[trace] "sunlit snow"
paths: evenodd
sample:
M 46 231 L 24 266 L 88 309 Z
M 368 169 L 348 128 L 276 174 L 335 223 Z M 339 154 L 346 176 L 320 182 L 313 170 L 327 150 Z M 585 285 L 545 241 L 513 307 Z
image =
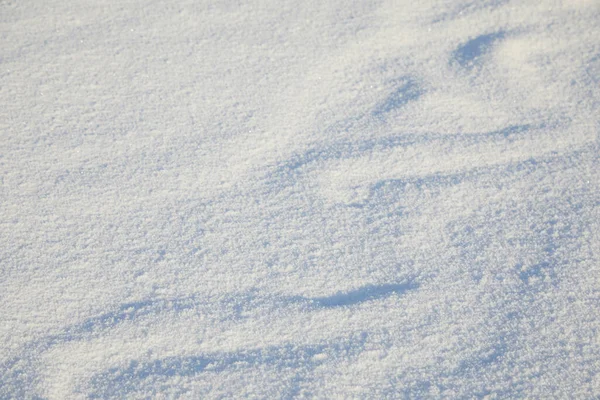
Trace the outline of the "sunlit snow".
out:
M 401 398 L 600 398 L 600 2 L 596 0 L 251 1 L 59 0 L 0 0 L 0 399 Z

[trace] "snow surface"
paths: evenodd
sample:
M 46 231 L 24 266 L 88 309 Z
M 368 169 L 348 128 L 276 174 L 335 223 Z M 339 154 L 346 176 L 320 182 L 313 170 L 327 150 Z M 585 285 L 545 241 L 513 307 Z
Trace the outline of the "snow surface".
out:
M 0 0 L 0 399 L 163 398 L 600 398 L 600 4 L 599 0 L 311 1 Z

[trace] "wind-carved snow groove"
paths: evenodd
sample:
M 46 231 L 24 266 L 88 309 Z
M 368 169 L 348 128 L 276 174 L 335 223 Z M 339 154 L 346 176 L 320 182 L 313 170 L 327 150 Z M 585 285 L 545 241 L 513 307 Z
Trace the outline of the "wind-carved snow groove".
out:
M 327 136 L 336 136 L 340 134 L 357 128 L 360 123 L 366 121 L 368 125 L 386 119 L 388 114 L 395 112 L 412 102 L 418 100 L 424 93 L 423 88 L 417 83 L 417 79 L 411 76 L 403 76 L 393 80 L 387 95 L 380 101 L 375 104 L 370 112 L 366 112 L 337 121 L 324 129 L 323 134 Z M 340 142 L 323 147 L 313 148 L 294 156 L 289 160 L 278 167 L 274 173 L 276 179 L 294 172 L 315 161 L 326 160 L 332 158 L 342 158 L 368 151 L 376 147 L 386 147 L 399 145 L 416 140 L 414 135 L 403 135 L 397 137 L 365 140 L 357 143 L 347 142 Z M 278 180 L 278 184 L 284 183 Z
M 183 310 L 197 306 L 197 300 L 191 297 L 187 298 L 164 300 L 166 299 L 147 300 L 122 304 L 113 311 L 107 312 L 88 319 L 81 323 L 66 327 L 63 331 L 53 335 L 49 335 L 38 340 L 25 345 L 19 355 L 0 365 L 0 398 L 23 398 L 25 394 L 24 389 L 33 387 L 32 383 L 37 379 L 36 360 L 40 355 L 56 346 L 76 341 L 84 341 L 100 334 L 107 333 L 121 324 L 158 313 L 174 310 Z
M 394 295 L 401 295 L 410 290 L 418 288 L 418 286 L 413 280 L 406 283 L 396 284 L 368 285 L 348 292 L 339 292 L 333 295 L 320 297 L 310 298 L 299 297 L 295 298 L 299 301 L 307 301 L 320 307 L 330 308 L 337 307 L 353 306 L 367 301 L 371 301 L 385 298 Z
M 481 65 L 481 61 L 492 49 L 496 42 L 502 39 L 506 36 L 505 32 L 501 31 L 499 32 L 483 34 L 469 40 L 465 43 L 459 46 L 452 54 L 451 63 L 455 63 L 465 70 L 470 71 L 475 69 Z
M 512 164 L 479 167 L 463 172 L 458 172 L 446 174 L 435 174 L 424 176 L 420 176 L 392 179 L 382 179 L 369 186 L 368 190 L 368 194 L 363 202 L 355 202 L 347 204 L 347 206 L 357 208 L 363 208 L 367 207 L 373 203 L 377 203 L 380 197 L 394 193 L 400 199 L 409 188 L 415 188 L 420 191 L 442 190 L 457 185 L 467 183 L 474 183 L 479 181 L 486 176 L 495 175 L 512 176 L 520 173 L 529 174 L 541 167 L 545 167 L 558 159 L 563 163 L 565 158 L 578 155 L 579 151 L 574 151 L 562 156 L 552 155 L 536 158 L 531 158 Z
M 323 162 L 358 158 L 362 155 L 372 152 L 380 152 L 397 148 L 405 148 L 416 145 L 424 145 L 436 141 L 452 142 L 459 140 L 466 143 L 474 143 L 486 139 L 504 139 L 510 142 L 516 140 L 531 130 L 543 128 L 544 125 L 536 126 L 530 124 L 514 125 L 498 130 L 488 132 L 465 134 L 416 134 L 408 133 L 380 138 L 369 139 L 357 142 L 340 142 L 321 148 L 313 148 L 295 156 L 285 163 L 279 166 L 272 175 L 278 186 L 285 185 L 286 181 L 293 180 L 301 174 Z
M 413 149 L 425 148 L 430 145 L 436 143 L 445 148 L 459 145 L 468 146 L 474 146 L 486 142 L 494 142 L 510 144 L 525 139 L 533 131 L 538 131 L 555 125 L 553 124 L 523 124 L 508 126 L 502 129 L 486 132 L 463 134 L 458 133 L 452 134 L 415 134 L 409 133 L 354 142 L 343 141 L 321 148 L 313 148 L 295 156 L 275 170 L 270 176 L 271 186 L 281 189 L 293 183 L 302 176 L 316 171 L 321 168 L 326 172 L 329 167 L 346 163 L 350 164 L 362 158 L 377 159 L 372 155 L 383 154 L 388 154 L 405 149 Z M 425 178 L 440 175 L 435 172 L 431 173 L 403 176 L 395 176 L 383 173 L 377 182 L 386 182 L 392 180 L 402 179 Z
M 135 323 L 140 319 L 166 313 L 175 313 L 192 309 L 214 315 L 216 319 L 234 321 L 241 318 L 243 313 L 255 309 L 275 311 L 290 306 L 299 305 L 304 312 L 323 310 L 339 307 L 350 307 L 404 293 L 419 286 L 413 279 L 403 283 L 392 284 L 368 285 L 346 292 L 338 292 L 329 296 L 312 297 L 260 294 L 258 290 L 231 294 L 215 299 L 207 299 L 200 296 L 192 296 L 170 299 L 149 299 L 121 304 L 114 310 L 87 319 L 80 323 L 67 327 L 57 334 L 47 336 L 24 346 L 19 355 L 0 365 L 0 398 L 22 398 L 26 393 L 23 388 L 31 388 L 38 376 L 35 360 L 54 347 L 73 342 L 94 340 L 97 336 L 110 335 L 115 328 L 125 323 Z M 210 359 L 193 357 L 182 360 L 173 359 L 144 366 L 146 372 L 135 372 L 120 371 L 122 375 L 133 374 L 139 377 L 151 374 L 164 376 L 196 374 L 202 372 L 206 367 L 226 369 L 235 357 L 248 360 L 255 359 L 254 364 L 265 363 L 259 356 L 249 353 L 243 356 L 229 355 L 225 357 Z M 114 392 L 110 389 L 92 397 L 121 393 L 122 388 Z M 116 386 L 114 382 L 106 388 Z M 291 359 L 296 359 L 292 354 Z
M 498 131 L 481 134 L 466 134 L 430 136 L 426 135 L 420 140 L 407 145 L 374 150 L 356 157 L 340 158 L 328 162 L 329 165 L 322 165 L 320 171 L 314 171 L 313 176 L 320 186 L 322 195 L 331 202 L 349 204 L 363 201 L 368 194 L 371 186 L 381 181 L 452 174 L 474 170 L 478 168 L 504 164 L 516 163 L 559 151 L 567 151 L 587 143 L 591 140 L 590 134 L 564 137 L 559 141 L 553 139 L 546 129 L 530 129 L 525 125 L 520 128 L 508 128 Z
M 401 83 L 387 98 L 373 109 L 372 114 L 375 117 L 383 117 L 387 114 L 404 106 L 410 102 L 416 100 L 423 95 L 424 91 L 412 78 L 401 78 Z
M 182 311 L 190 309 L 200 309 L 208 314 L 218 312 L 218 319 L 234 319 L 239 318 L 240 311 L 236 305 L 247 302 L 248 298 L 253 296 L 249 293 L 239 293 L 221 297 L 216 301 L 198 296 L 192 296 L 170 299 L 149 299 L 125 303 L 119 306 L 114 310 L 87 319 L 80 323 L 65 328 L 59 333 L 47 336 L 23 346 L 22 350 L 19 355 L 0 365 L 0 398 L 20 398 L 24 396 L 23 388 L 32 387 L 32 383 L 37 377 L 35 360 L 44 353 L 55 347 L 72 342 L 90 340 L 100 335 L 108 335 L 117 327 L 128 322 L 134 323 L 147 316 Z M 213 309 L 217 302 L 217 312 Z
M 242 350 L 231 352 L 215 352 L 189 356 L 177 356 L 147 361 L 131 360 L 126 367 L 115 367 L 96 374 L 89 381 L 90 391 L 87 398 L 121 398 L 125 395 L 162 386 L 172 377 L 192 377 L 204 373 L 215 373 L 232 372 L 260 367 L 280 370 L 288 368 L 293 368 L 301 373 L 294 373 L 285 384 L 289 395 L 296 393 L 298 386 L 313 370 L 329 359 L 348 360 L 357 356 L 363 351 L 368 335 L 365 331 L 347 337 L 335 338 L 319 343 L 308 345 L 287 344 L 262 348 Z

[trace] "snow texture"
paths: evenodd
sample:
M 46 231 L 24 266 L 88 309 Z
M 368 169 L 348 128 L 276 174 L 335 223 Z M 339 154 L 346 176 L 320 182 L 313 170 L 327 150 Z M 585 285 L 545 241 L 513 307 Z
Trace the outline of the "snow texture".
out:
M 424 0 L 310 1 L 0 0 L 0 399 L 286 398 L 600 398 L 600 2 L 596 0 Z

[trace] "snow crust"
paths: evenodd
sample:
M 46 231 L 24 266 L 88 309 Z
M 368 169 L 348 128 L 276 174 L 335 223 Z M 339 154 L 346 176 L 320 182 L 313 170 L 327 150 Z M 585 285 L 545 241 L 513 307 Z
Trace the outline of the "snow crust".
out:
M 251 1 L 56 0 L 0 1 L 0 399 L 173 398 L 600 398 L 600 4 L 597 0 Z

